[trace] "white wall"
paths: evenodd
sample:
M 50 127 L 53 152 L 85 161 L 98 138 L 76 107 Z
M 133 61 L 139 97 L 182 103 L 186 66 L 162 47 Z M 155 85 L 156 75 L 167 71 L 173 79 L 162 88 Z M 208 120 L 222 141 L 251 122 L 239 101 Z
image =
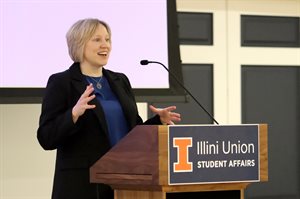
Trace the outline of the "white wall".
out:
M 0 105 L 0 186 L 0 199 L 50 199 L 52 188 L 55 160 L 55 151 L 44 151 L 40 146 L 37 140 L 36 135 L 41 106 L 40 104 L 22 104 L 14 105 Z M 138 103 L 139 112 L 143 119 L 147 118 L 147 103 Z
M 0 198 L 3 199 L 49 199 L 50 197 L 54 167 L 55 152 L 45 152 L 39 145 L 36 138 L 36 132 L 38 124 L 38 119 L 40 112 L 40 104 L 22 105 L 0 105 L 0 146 L 1 162 L 0 166 L 1 170 L 1 183 Z

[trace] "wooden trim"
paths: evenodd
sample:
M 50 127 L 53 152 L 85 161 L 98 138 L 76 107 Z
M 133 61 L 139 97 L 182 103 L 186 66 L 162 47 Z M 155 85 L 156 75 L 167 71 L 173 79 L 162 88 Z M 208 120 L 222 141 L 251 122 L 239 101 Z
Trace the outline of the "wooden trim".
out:
M 123 179 L 130 180 L 134 180 L 147 181 L 151 181 L 153 178 L 152 174 L 144 175 L 146 174 L 137 175 L 139 174 L 133 175 L 135 174 L 97 174 L 99 173 L 95 174 L 95 175 L 97 179 L 112 180 L 110 179 L 119 180 L 125 180 Z
M 166 125 L 160 125 L 158 128 L 159 147 L 158 151 L 159 155 L 158 161 L 159 159 L 159 185 L 168 185 L 168 172 L 169 174 L 168 167 L 168 126 Z
M 166 199 L 166 194 L 160 191 L 139 191 L 121 190 L 115 190 L 115 194 L 114 198 L 117 199 Z
M 260 181 L 268 181 L 268 129 L 268 125 L 266 124 L 260 124 L 259 127 L 260 148 Z
M 240 199 L 244 199 L 245 197 L 245 189 L 241 189 L 240 192 Z
M 220 183 L 216 184 L 215 183 L 211 184 L 193 185 L 179 185 L 167 186 L 163 186 L 162 191 L 167 192 L 194 192 L 211 191 L 215 191 L 234 190 L 241 190 L 246 188 L 250 183 Z

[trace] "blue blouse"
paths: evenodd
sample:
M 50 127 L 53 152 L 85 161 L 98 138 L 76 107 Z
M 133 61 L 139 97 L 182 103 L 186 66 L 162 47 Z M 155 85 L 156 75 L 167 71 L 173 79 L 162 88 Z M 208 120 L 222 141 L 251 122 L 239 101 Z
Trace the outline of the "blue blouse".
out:
M 86 78 L 88 82 L 93 84 L 94 88 L 94 92 L 96 96 L 97 99 L 102 106 L 104 113 L 108 129 L 111 146 L 113 146 L 127 134 L 129 130 L 128 124 L 125 117 L 123 110 L 120 103 L 118 99 L 111 89 L 111 88 L 108 81 L 105 76 L 99 77 L 94 77 L 86 76 Z

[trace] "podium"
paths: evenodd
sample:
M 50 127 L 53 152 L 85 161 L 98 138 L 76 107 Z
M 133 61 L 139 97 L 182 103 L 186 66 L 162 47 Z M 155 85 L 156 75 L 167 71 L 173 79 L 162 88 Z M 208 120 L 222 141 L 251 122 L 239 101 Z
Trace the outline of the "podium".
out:
M 190 170 L 186 173 L 192 177 L 188 176 L 182 184 L 180 181 L 182 176 L 186 175 L 184 171 L 175 172 L 175 183 L 170 180 L 173 175 L 171 171 L 176 169 L 175 164 L 170 163 L 171 154 L 170 149 L 170 141 L 175 139 L 170 137 L 170 126 L 164 125 L 143 125 L 137 126 L 114 147 L 90 167 L 90 183 L 102 183 L 110 185 L 114 190 L 115 199 L 168 199 L 168 193 L 206 192 L 229 191 L 236 190 L 240 192 L 238 198 L 244 199 L 244 191 L 249 184 L 255 182 L 263 182 L 268 180 L 268 157 L 267 128 L 267 124 L 256 124 L 254 130 L 254 138 L 257 134 L 257 148 L 252 147 L 253 141 L 246 145 L 241 141 L 245 138 L 238 138 L 236 144 L 232 144 L 232 141 L 222 141 L 223 145 L 223 156 L 228 157 L 235 152 L 240 154 L 234 154 L 235 159 L 244 155 L 254 155 L 255 151 L 258 159 L 248 160 L 222 160 L 225 165 L 221 165 L 220 160 L 210 161 L 205 162 L 199 161 L 192 166 L 198 174 L 191 174 Z M 202 137 L 198 138 L 198 142 L 193 144 L 193 147 L 198 147 L 195 153 L 199 156 L 205 154 L 199 159 L 218 157 L 221 153 L 221 140 L 231 136 L 228 135 L 235 132 L 233 139 L 240 135 L 248 137 L 247 129 L 251 127 L 240 125 L 225 125 L 220 128 L 220 125 L 207 125 L 202 131 L 202 125 L 199 125 Z M 193 125 L 175 125 L 183 128 L 174 129 L 180 132 L 182 130 L 184 138 L 194 136 L 184 134 L 191 129 L 196 129 L 196 134 L 198 127 Z M 205 141 L 207 133 L 210 140 L 213 135 L 217 136 L 217 142 Z M 202 175 L 211 172 L 221 172 L 220 175 Z M 199 182 L 195 179 L 192 183 L 188 180 L 201 175 Z M 210 177 L 221 177 L 215 181 L 211 181 Z M 189 158 L 183 159 L 184 162 L 191 164 Z M 231 179 L 231 175 L 236 175 L 237 180 Z M 252 180 L 252 175 L 253 169 L 256 176 Z M 229 170 L 224 173 L 224 177 L 222 173 L 224 168 Z M 252 169 L 247 175 L 247 169 Z M 175 148 L 175 155 L 177 150 L 179 155 L 179 150 Z M 213 132 L 204 132 L 209 129 Z M 228 150 L 235 149 L 234 152 Z M 206 181 L 200 181 L 205 178 Z M 237 126 L 238 130 L 234 130 Z M 249 168 L 254 166 L 256 168 Z

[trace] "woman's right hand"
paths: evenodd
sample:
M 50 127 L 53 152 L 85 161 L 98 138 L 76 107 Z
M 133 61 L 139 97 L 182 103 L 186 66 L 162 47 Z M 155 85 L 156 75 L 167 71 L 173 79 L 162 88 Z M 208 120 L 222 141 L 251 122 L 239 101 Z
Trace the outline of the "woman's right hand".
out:
M 88 103 L 95 98 L 95 94 L 91 95 L 94 90 L 93 85 L 91 84 L 87 86 L 86 89 L 79 99 L 74 107 L 73 106 L 72 113 L 72 118 L 74 123 L 76 123 L 79 117 L 84 114 L 84 112 L 88 109 L 92 109 L 96 107 L 95 105 L 89 105 Z

